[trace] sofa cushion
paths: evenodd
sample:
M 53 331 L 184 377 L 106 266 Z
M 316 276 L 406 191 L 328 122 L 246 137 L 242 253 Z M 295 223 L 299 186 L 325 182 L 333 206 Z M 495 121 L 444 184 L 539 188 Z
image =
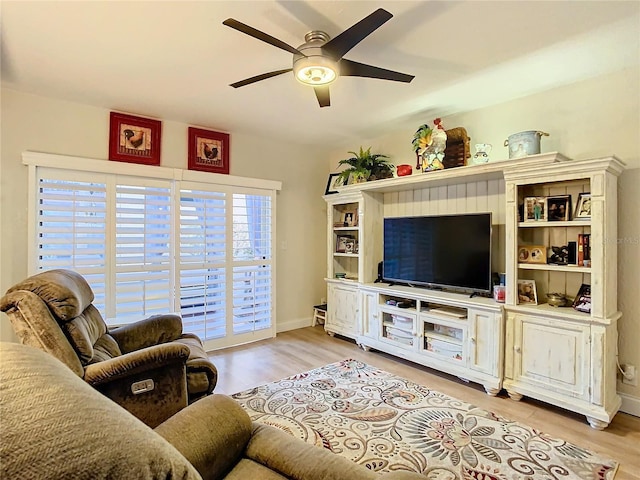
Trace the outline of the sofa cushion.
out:
M 18 290 L 26 290 L 37 294 L 46 304 L 58 321 L 66 322 L 80 315 L 93 301 L 94 295 L 90 287 L 84 278 L 75 272 L 68 270 L 57 269 L 43 272 L 30 277 L 10 288 L 7 293 Z
M 131 414 L 92 388 L 52 356 L 33 348 L 18 344 L 0 343 L 0 383 L 2 387 L 2 427 L 0 431 L 0 478 L 67 478 L 76 480 L 128 478 L 149 479 L 202 479 L 194 467 L 172 446 Z

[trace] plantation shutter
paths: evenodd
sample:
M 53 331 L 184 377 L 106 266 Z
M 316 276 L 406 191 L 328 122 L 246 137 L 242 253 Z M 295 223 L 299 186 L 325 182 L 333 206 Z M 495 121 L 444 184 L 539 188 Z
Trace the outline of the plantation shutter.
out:
M 262 194 L 233 193 L 233 333 L 240 334 L 270 328 L 272 324 L 272 219 L 271 196 Z
M 186 189 L 184 184 L 180 194 L 180 255 L 179 270 L 180 292 L 180 311 L 183 318 L 183 330 L 197 334 L 203 341 L 223 337 L 227 334 L 226 319 L 226 228 L 226 193 L 217 191 L 205 191 L 200 184 L 199 189 Z
M 92 286 L 95 297 L 94 304 L 100 311 L 105 312 L 106 249 L 107 213 L 107 182 L 102 176 L 83 172 L 64 172 L 45 170 L 37 180 L 36 203 L 36 222 L 35 233 L 37 240 L 38 270 L 42 271 L 59 268 L 70 268 L 82 274 Z
M 127 164 L 28 152 L 23 154 L 23 161 L 30 169 L 29 200 L 29 273 L 58 268 L 73 269 L 86 278 L 95 294 L 94 303 L 110 326 L 130 323 L 155 314 L 177 312 L 183 317 L 183 331 L 198 334 L 208 350 L 275 336 L 274 313 L 274 273 L 273 242 L 275 215 L 275 191 L 281 187 L 279 182 L 209 174 L 169 168 Z
M 119 177 L 116 182 L 115 211 L 115 317 L 118 323 L 128 323 L 156 314 L 167 313 L 173 310 L 172 300 L 173 296 L 171 254 L 172 237 L 171 230 L 171 188 L 167 181 L 153 181 Z

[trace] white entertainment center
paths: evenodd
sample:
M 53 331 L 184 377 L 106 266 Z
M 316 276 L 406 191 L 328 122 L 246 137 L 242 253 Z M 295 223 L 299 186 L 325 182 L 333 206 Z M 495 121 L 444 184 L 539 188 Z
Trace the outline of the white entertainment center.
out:
M 495 395 L 504 387 L 512 399 L 532 397 L 585 415 L 593 428 L 606 428 L 622 403 L 616 391 L 617 322 L 622 315 L 617 310 L 617 246 L 613 240 L 617 234 L 617 179 L 625 165 L 614 157 L 586 160 L 571 160 L 556 152 L 346 186 L 336 194 L 324 195 L 328 206 L 328 266 L 327 271 L 328 305 L 325 329 L 331 335 L 338 334 L 354 339 L 360 347 L 382 351 L 483 385 L 488 394 Z M 383 255 L 383 218 L 491 212 L 494 226 L 493 265 L 495 272 L 506 272 L 506 301 L 503 305 L 489 298 L 461 293 L 375 282 Z M 591 218 L 528 222 L 518 216 L 525 197 L 571 196 L 574 203 L 584 193 L 590 193 Z M 525 263 L 517 258 L 520 245 L 560 246 L 585 233 L 591 237 L 591 257 L 588 266 Z M 583 284 L 591 286 L 591 309 L 587 314 L 568 307 L 552 307 L 546 303 L 546 293 L 557 292 L 573 298 Z M 518 281 L 536 282 L 538 304 L 518 303 Z

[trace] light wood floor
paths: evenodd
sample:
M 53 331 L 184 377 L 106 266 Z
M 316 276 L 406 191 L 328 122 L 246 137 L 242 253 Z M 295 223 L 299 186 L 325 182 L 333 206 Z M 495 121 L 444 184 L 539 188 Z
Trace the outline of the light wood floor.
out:
M 518 403 L 502 393 L 497 397 L 489 397 L 480 385 L 464 382 L 454 377 L 375 351 L 365 352 L 348 339 L 328 336 L 321 326 L 300 329 L 278 334 L 276 338 L 242 346 L 211 352 L 209 356 L 219 370 L 219 378 L 215 393 L 231 394 L 344 359 L 353 358 L 472 404 L 499 414 L 620 462 L 616 480 L 640 479 L 640 418 L 622 413 L 617 414 L 608 428 L 603 431 L 593 430 L 587 423 L 585 417 L 539 402 L 525 398 Z

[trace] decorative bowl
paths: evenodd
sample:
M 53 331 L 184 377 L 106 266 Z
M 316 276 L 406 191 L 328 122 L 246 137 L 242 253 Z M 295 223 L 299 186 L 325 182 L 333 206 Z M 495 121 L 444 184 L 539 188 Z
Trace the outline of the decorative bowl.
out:
M 568 301 L 567 297 L 563 294 L 559 293 L 550 293 L 548 294 L 547 295 L 547 302 L 550 306 L 557 307 L 562 307 L 567 305 Z

